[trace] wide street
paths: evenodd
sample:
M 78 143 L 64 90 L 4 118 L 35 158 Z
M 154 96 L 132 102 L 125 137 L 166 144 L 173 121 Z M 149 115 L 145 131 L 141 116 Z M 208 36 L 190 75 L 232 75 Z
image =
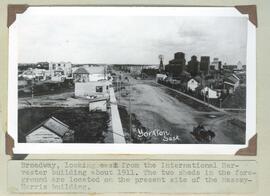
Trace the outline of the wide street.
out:
M 168 131 L 171 136 L 179 136 L 180 140 L 176 143 L 199 143 L 190 133 L 194 127 L 201 123 L 208 129 L 210 129 L 215 132 L 216 136 L 212 141 L 212 143 L 223 144 L 239 144 L 245 142 L 245 131 L 227 121 L 233 117 L 232 115 L 213 110 L 205 111 L 199 110 L 195 107 L 191 105 L 188 105 L 178 100 L 176 97 L 182 95 L 164 86 L 157 84 L 153 81 L 141 80 L 137 80 L 129 77 L 129 86 L 126 86 L 126 89 L 116 93 L 116 97 L 118 97 L 118 104 L 126 106 L 127 110 L 131 109 L 131 113 L 135 114 L 137 119 L 141 122 L 142 125 L 150 131 L 153 130 L 159 130 Z M 153 143 L 158 142 L 162 142 L 152 137 L 151 142 Z M 129 97 L 129 92 L 131 92 L 131 97 Z M 167 140 L 165 143 L 170 143 Z M 128 106 L 130 102 L 131 107 Z

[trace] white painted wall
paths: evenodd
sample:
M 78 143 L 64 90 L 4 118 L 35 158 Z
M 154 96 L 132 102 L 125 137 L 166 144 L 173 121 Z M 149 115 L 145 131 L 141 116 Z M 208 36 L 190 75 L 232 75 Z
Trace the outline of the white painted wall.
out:
M 108 82 L 106 81 L 99 81 L 97 82 L 93 82 L 79 83 L 75 83 L 75 96 L 82 96 L 84 97 L 94 95 L 103 95 L 107 93 L 108 93 L 107 86 L 108 86 Z M 103 90 L 102 92 L 96 92 L 96 87 L 98 86 L 102 86 Z
M 107 79 L 106 76 L 107 75 L 101 74 L 89 74 L 89 81 L 95 81 Z
M 98 101 L 89 103 L 89 111 L 95 111 L 97 110 L 106 112 L 107 110 L 107 101 L 105 100 L 100 100 L 102 101 Z
M 34 131 L 28 135 L 26 137 L 26 143 L 61 143 L 63 142 L 62 138 L 57 135 L 54 133 L 50 131 L 46 128 L 42 126 L 41 127 Z
M 189 89 L 193 91 L 195 91 L 195 90 L 199 85 L 199 84 L 196 80 L 192 79 L 190 79 L 187 84 L 187 89 Z
M 167 75 L 163 74 L 157 74 L 156 77 L 157 82 L 159 80 L 163 80 L 167 78 Z
M 201 90 L 202 94 L 206 94 L 207 91 L 208 93 L 208 98 L 215 99 L 219 98 L 218 97 L 218 92 L 209 88 L 210 87 L 206 87 Z

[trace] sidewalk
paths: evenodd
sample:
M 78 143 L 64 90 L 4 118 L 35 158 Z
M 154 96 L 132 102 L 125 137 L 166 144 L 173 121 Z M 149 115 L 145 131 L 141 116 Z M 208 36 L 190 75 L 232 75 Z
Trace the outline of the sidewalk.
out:
M 111 113 L 112 125 L 113 137 L 114 143 L 126 143 L 124 135 L 121 121 L 119 113 L 118 108 L 117 102 L 115 96 L 114 89 L 111 87 L 109 90 L 110 95 Z

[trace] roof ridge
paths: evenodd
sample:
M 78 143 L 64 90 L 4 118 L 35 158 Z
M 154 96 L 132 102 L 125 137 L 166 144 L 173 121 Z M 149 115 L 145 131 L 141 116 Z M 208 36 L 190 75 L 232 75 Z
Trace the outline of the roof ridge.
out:
M 68 128 L 69 128 L 69 126 L 55 117 L 53 116 L 49 117 L 51 118 L 62 125 Z
M 50 118 L 47 118 L 47 119 L 43 121 L 31 129 L 29 132 L 25 133 L 26 136 L 30 134 L 31 133 L 45 124 Z
M 89 75 L 89 72 L 86 68 L 82 67 L 77 68 L 74 72 L 76 74 L 77 71 L 78 73 L 78 70 L 87 72 Z

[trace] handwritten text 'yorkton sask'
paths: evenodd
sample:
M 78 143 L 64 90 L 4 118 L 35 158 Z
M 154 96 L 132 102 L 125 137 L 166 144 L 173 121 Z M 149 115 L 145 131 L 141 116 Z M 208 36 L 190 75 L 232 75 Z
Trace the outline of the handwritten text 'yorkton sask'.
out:
M 149 139 L 152 137 L 156 137 L 161 138 L 162 141 L 167 142 L 172 142 L 181 141 L 180 137 L 177 135 L 171 135 L 169 131 L 162 130 L 158 129 L 150 130 L 143 131 L 142 129 L 137 129 L 138 135 L 138 137 L 143 137 Z

